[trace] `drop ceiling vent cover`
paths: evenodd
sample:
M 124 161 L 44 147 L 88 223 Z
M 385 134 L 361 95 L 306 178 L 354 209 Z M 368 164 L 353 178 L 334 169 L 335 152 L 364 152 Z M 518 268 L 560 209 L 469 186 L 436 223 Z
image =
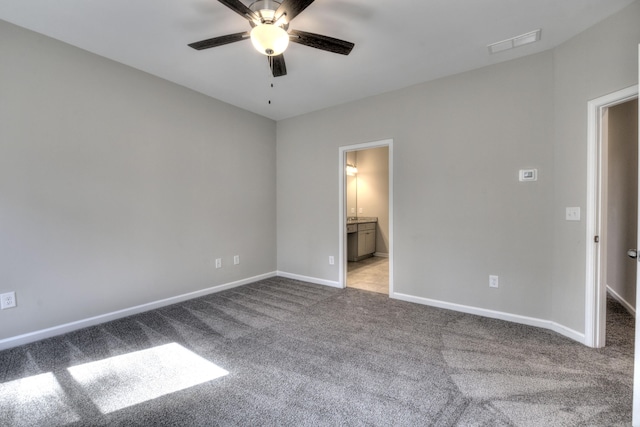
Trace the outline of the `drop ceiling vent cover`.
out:
M 505 40 L 491 44 L 487 46 L 490 53 L 493 54 L 529 44 L 539 41 L 541 38 L 541 29 L 537 29 L 537 30 L 530 32 Z

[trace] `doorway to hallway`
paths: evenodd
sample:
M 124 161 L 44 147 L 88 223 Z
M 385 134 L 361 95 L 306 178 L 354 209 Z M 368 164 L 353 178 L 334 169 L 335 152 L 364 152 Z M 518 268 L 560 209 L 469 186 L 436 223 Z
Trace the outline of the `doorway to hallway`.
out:
M 604 347 L 606 342 L 607 295 L 613 296 L 629 312 L 635 314 L 636 304 L 636 273 L 637 263 L 626 256 L 627 249 L 637 247 L 638 199 L 638 146 L 637 121 L 638 87 L 634 86 L 589 102 L 588 161 L 587 232 L 587 254 L 585 344 L 592 347 Z

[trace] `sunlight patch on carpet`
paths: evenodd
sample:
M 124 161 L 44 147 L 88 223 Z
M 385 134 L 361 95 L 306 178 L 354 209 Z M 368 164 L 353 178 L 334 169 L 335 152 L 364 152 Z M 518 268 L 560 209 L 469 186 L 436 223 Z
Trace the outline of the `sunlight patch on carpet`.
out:
M 166 345 L 113 357 L 68 368 L 71 375 L 103 414 L 109 413 L 213 380 L 228 374 L 229 372 L 176 343 Z
M 80 421 L 79 417 L 67 403 L 66 394 L 53 373 L 49 372 L 0 384 L 0 425 L 11 425 L 15 426 L 42 425 L 47 424 L 47 420 L 55 419 L 56 423 L 65 424 Z

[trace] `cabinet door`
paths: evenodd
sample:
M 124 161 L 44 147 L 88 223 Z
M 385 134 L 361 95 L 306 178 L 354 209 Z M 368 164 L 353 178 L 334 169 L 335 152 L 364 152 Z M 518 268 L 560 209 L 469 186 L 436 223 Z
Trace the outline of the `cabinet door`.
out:
M 375 230 L 369 230 L 371 231 L 367 231 L 367 233 L 365 241 L 365 253 L 370 254 L 375 253 L 376 247 L 376 235 Z
M 375 246 L 376 248 L 375 239 L 375 230 L 367 230 L 358 232 L 358 256 L 361 256 L 371 254 L 375 252 Z
M 368 231 L 360 231 L 356 234 L 358 234 L 357 241 L 358 239 L 357 250 L 357 254 L 358 256 L 362 256 L 368 254 L 366 247 L 367 237 L 367 235 Z

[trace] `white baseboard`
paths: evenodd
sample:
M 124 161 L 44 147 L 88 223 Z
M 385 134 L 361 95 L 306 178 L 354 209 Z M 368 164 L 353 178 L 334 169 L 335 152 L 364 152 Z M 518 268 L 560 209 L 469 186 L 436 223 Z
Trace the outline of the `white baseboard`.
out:
M 80 320 L 25 334 L 0 340 L 0 351 L 44 339 L 114 320 L 214 293 L 273 277 L 278 276 L 341 289 L 339 282 L 279 271 L 276 271 L 188 293 L 124 309 L 85 319 Z M 523 324 L 552 330 L 566 337 L 584 344 L 586 339 L 583 334 L 551 321 L 473 307 L 408 295 L 394 292 L 389 296 L 395 299 L 461 312 Z
M 573 340 L 585 344 L 585 335 L 564 326 L 551 321 L 524 316 L 502 312 L 435 300 L 398 293 L 394 293 L 390 297 L 396 299 L 460 312 L 522 324 L 551 330 Z
M 607 292 L 617 301 L 635 318 L 636 314 L 636 311 L 632 305 L 628 302 L 614 290 L 609 286 L 607 284 Z
M 389 258 L 389 254 L 388 253 L 376 252 L 372 255 L 375 257 L 380 257 Z
M 339 283 L 340 282 L 322 279 L 301 275 L 279 271 L 278 270 L 277 276 L 301 281 L 333 287 L 338 288 L 342 288 Z
M 535 318 L 497 311 L 435 300 L 399 293 L 392 292 L 389 296 L 395 299 L 466 313 L 491 318 L 537 327 L 550 330 L 585 345 L 585 336 L 584 334 L 552 321 Z M 318 284 L 332 287 L 341 288 L 338 282 L 315 278 L 301 275 L 278 271 L 277 276 Z
M 180 295 L 132 307 L 88 318 L 17 336 L 0 340 L 0 351 L 10 348 L 48 338 L 114 320 L 185 301 L 191 299 L 222 291 L 276 276 L 276 272 L 271 272 L 256 276 Z

